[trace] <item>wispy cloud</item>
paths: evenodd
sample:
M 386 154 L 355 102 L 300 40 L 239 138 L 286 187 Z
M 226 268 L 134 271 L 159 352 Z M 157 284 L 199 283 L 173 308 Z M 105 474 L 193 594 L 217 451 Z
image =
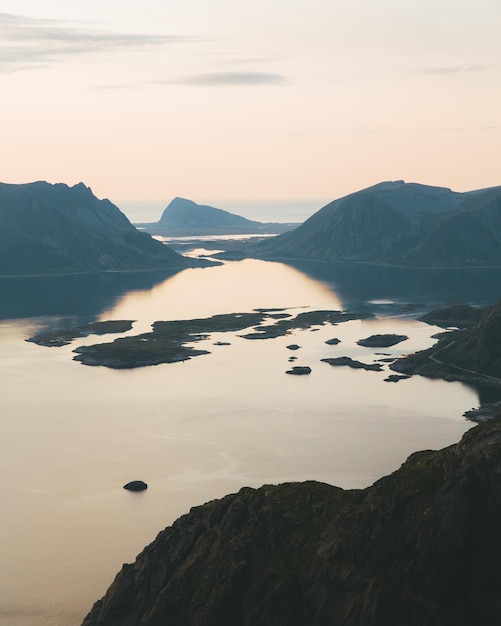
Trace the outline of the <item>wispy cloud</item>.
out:
M 286 80 L 284 76 L 275 73 L 244 71 L 238 72 L 222 72 L 206 73 L 191 75 L 167 81 L 156 81 L 172 84 L 177 84 L 199 86 L 234 86 L 257 85 L 277 85 L 285 82 Z
M 456 65 L 422 68 L 418 70 L 419 73 L 430 74 L 448 74 L 471 73 L 487 71 L 498 68 L 500 63 L 487 63 L 483 64 L 472 64 Z
M 74 56 L 106 51 L 115 51 L 131 48 L 157 47 L 189 40 L 185 37 L 113 32 L 84 28 L 77 24 L 58 20 L 37 19 L 11 14 L 0 13 L 0 72 L 9 72 L 48 66 Z
M 207 73 L 187 76 L 174 79 L 151 80 L 143 82 L 131 83 L 112 83 L 97 85 L 96 89 L 104 91 L 141 89 L 147 86 L 176 85 L 200 86 L 204 87 L 217 86 L 233 86 L 274 85 L 283 83 L 286 81 L 285 77 L 277 74 L 254 72 L 234 72 L 230 73 Z

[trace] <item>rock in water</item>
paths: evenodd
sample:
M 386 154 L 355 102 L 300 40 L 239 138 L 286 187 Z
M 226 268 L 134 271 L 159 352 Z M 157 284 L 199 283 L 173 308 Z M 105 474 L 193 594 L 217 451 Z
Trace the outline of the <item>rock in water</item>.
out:
M 340 342 L 341 341 L 337 338 L 333 338 L 326 341 L 325 340 L 325 344 L 330 345 L 338 345 Z
M 291 369 L 286 371 L 287 374 L 296 375 L 306 375 L 310 374 L 312 370 L 309 366 L 295 366 Z
M 148 485 L 144 482 L 140 480 L 136 480 L 128 483 L 123 486 L 124 489 L 131 491 L 142 491 L 147 489 Z
M 385 347 L 389 347 L 397 344 L 408 339 L 408 336 L 404 335 L 392 334 L 377 334 L 366 338 L 358 340 L 356 343 L 361 346 L 368 347 L 374 347 L 378 348 Z
M 325 362 L 333 366 L 347 366 L 353 369 L 363 369 L 369 371 L 381 371 L 382 367 L 380 363 L 367 364 L 350 358 L 352 357 L 343 356 L 341 357 L 331 358 L 327 358 L 321 359 L 321 362 Z
M 401 375 L 391 374 L 386 379 L 385 377 L 384 382 L 398 382 L 401 380 L 405 380 L 410 378 L 410 376 L 406 375 Z

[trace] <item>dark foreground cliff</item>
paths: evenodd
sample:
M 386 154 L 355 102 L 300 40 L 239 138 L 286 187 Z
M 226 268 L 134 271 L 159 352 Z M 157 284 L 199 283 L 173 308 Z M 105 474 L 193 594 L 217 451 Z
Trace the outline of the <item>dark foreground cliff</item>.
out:
M 134 564 L 125 565 L 102 600 L 98 601 L 84 621 L 84 626 L 387 626 L 471 626 L 487 626 L 501 623 L 501 532 L 501 421 L 492 420 L 467 432 L 460 443 L 439 451 L 426 451 L 413 454 L 400 469 L 366 489 L 348 491 L 316 482 L 284 484 L 244 490 L 192 510 L 164 531 L 139 556 Z

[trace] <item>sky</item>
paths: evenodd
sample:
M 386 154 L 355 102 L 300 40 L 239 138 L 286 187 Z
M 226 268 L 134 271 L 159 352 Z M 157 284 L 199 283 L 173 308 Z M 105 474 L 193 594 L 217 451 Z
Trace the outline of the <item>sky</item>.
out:
M 83 181 L 100 198 L 109 198 L 133 220 L 156 219 L 173 197 L 180 196 L 252 217 L 263 217 L 271 209 L 285 218 L 306 217 L 329 201 L 384 180 L 404 180 L 465 190 L 501 185 L 501 0 L 213 0 L 144 0 L 135 3 L 128 0 L 0 0 L 0 181 L 19 184 L 36 180 L 74 184 Z

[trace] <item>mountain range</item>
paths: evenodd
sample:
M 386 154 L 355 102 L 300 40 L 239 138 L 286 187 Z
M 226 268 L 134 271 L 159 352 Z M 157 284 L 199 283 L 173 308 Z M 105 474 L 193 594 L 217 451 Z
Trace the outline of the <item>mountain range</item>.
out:
M 137 225 L 153 235 L 176 236 L 238 234 L 272 234 L 285 232 L 294 228 L 298 224 L 284 223 L 265 223 L 251 220 L 227 211 L 207 205 L 198 204 L 188 199 L 176 197 L 169 204 L 163 212 L 159 221 L 154 223 L 139 224 Z
M 333 201 L 318 211 L 296 229 L 259 243 L 251 249 L 251 254 L 272 259 L 310 259 L 335 262 L 357 262 L 382 264 L 405 267 L 501 267 L 501 187 L 458 193 L 445 188 L 395 181 L 384 182 Z
M 223 210 L 176 197 L 167 207 L 157 223 L 142 225 L 143 232 L 135 228 L 118 208 L 108 200 L 99 200 L 83 182 L 71 187 L 61 183 L 54 185 L 42 181 L 18 185 L 0 183 L 0 276 L 10 276 L 178 268 L 203 264 L 201 260 L 187 259 L 153 238 L 149 234 L 180 236 L 239 234 L 281 234 L 251 243 L 229 242 L 226 257 L 237 258 L 244 256 L 295 261 L 306 260 L 393 266 L 407 268 L 501 268 L 501 187 L 459 193 L 448 189 L 398 181 L 381 183 L 331 202 L 300 225 L 255 222 Z
M 398 470 L 366 489 L 347 490 L 316 482 L 266 485 L 258 489 L 243 488 L 237 493 L 195 508 L 164 530 L 132 563 L 124 565 L 102 600 L 97 601 L 82 626 L 188 626 L 388 626 L 392 625 L 449 626 L 493 625 L 501 623 L 501 571 L 499 564 L 501 557 L 501 420 L 493 419 L 468 431 L 459 443 L 442 450 L 415 452 Z
M 118 208 L 108 200 L 99 200 L 83 182 L 71 187 L 61 183 L 55 184 L 40 181 L 26 184 L 10 184 L 0 183 L 0 276 L 63 274 L 102 271 L 117 271 L 163 269 L 180 269 L 197 263 L 178 254 L 167 246 L 153 239 L 149 234 L 138 231 Z

